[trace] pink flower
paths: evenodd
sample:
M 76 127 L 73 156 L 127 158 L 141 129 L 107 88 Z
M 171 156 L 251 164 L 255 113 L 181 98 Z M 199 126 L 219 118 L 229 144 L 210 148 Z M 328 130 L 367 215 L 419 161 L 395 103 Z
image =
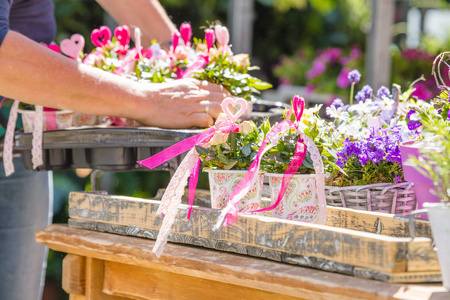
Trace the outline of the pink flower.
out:
M 360 49 L 356 47 L 355 47 L 351 49 L 349 56 L 352 59 L 357 59 L 359 57 L 360 53 Z
M 340 48 L 335 47 L 333 48 L 328 48 L 322 52 L 319 56 L 319 58 L 323 59 L 326 62 L 330 63 L 338 60 L 342 54 L 342 49 Z
M 191 43 L 190 42 L 190 41 L 192 34 L 191 24 L 189 23 L 182 23 L 180 27 L 180 30 L 181 36 L 185 44 L 185 45 L 189 47 Z
M 215 41 L 215 33 L 213 29 L 206 29 L 205 32 L 205 38 L 207 45 L 207 50 L 209 51 L 210 47 L 211 49 Z
M 429 100 L 433 97 L 433 93 L 428 89 L 427 89 L 426 85 L 420 82 L 414 85 L 415 90 L 412 94 L 412 96 L 416 96 L 418 98 L 422 100 Z
M 215 32 L 218 46 L 224 46 L 228 45 L 229 41 L 229 34 L 228 30 L 225 26 L 217 25 L 215 27 Z
M 336 82 L 337 82 L 338 87 L 343 89 L 348 87 L 350 84 L 350 82 L 348 78 L 348 74 L 349 74 L 351 70 L 348 68 L 344 68 L 346 67 L 342 68 L 340 73 L 337 78 Z
M 172 37 L 172 51 L 175 52 L 177 47 L 178 47 L 180 37 L 180 33 L 178 31 L 174 31 L 176 32 L 173 32 Z
M 306 72 L 306 77 L 307 79 L 311 79 L 316 77 L 325 72 L 326 68 L 326 67 L 325 63 L 321 60 L 319 59 L 315 59 L 313 62 L 313 64 L 312 69 Z

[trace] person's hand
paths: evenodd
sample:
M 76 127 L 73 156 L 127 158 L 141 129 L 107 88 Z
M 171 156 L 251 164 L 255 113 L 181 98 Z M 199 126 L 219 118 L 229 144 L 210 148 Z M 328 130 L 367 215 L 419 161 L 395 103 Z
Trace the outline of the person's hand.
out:
M 150 85 L 152 90 L 147 92 L 153 100 L 146 102 L 140 111 L 136 113 L 136 120 L 142 124 L 152 126 L 167 128 L 174 128 L 207 127 L 213 125 L 214 121 L 222 111 L 221 104 L 223 99 L 230 96 L 229 92 L 221 86 L 204 81 L 192 79 L 181 79 L 169 83 Z

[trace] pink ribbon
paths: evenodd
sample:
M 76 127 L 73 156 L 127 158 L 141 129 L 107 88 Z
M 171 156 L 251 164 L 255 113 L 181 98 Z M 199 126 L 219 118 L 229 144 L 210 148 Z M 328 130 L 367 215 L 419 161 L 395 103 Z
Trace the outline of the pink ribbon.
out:
M 179 142 L 149 158 L 137 162 L 140 166 L 144 166 L 150 169 L 155 168 L 167 161 L 195 147 L 195 145 L 200 145 L 209 141 L 213 137 L 215 132 L 219 131 L 223 133 L 228 133 L 231 131 L 238 131 L 240 128 L 229 120 L 223 120 L 212 127 L 206 130 L 201 133 Z M 198 181 L 200 162 L 199 158 L 194 165 L 191 171 L 189 183 L 189 205 L 188 220 L 190 217 L 195 197 L 195 192 Z
M 284 120 L 276 125 L 265 137 L 255 158 L 244 177 L 234 188 L 229 198 L 229 202 L 227 206 L 219 217 L 217 222 L 213 229 L 216 230 L 221 226 L 219 225 L 228 226 L 234 224 L 237 220 L 239 211 L 238 206 L 239 201 L 245 196 L 256 179 L 256 174 L 258 173 L 261 159 L 266 152 L 276 145 L 278 141 L 288 130 L 293 129 L 298 130 L 298 125 L 288 120 Z M 276 202 L 272 206 L 257 210 L 249 211 L 250 213 L 271 210 L 275 208 L 282 199 L 289 183 L 292 178 L 301 166 L 306 155 L 307 148 L 303 141 L 303 139 L 299 136 L 293 158 L 283 176 L 281 189 Z M 304 109 L 304 100 L 298 96 L 293 99 L 294 112 L 297 122 L 300 122 Z

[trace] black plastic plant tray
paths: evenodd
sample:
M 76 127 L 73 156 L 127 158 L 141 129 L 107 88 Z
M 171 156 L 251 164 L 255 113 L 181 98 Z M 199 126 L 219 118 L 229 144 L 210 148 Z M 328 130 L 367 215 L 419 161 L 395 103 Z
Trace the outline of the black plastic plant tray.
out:
M 79 128 L 43 132 L 43 158 L 44 164 L 34 171 L 75 169 L 79 168 L 89 168 L 106 171 L 135 170 L 148 170 L 139 166 L 136 161 L 145 159 L 186 138 L 201 132 L 201 130 L 173 130 L 154 128 L 101 128 L 92 127 L 88 128 Z M 17 134 L 15 150 L 21 153 L 25 165 L 29 170 L 33 170 L 31 150 L 32 146 L 32 134 L 28 133 Z M 160 166 L 158 170 L 175 170 L 179 163 L 181 158 L 177 157 Z

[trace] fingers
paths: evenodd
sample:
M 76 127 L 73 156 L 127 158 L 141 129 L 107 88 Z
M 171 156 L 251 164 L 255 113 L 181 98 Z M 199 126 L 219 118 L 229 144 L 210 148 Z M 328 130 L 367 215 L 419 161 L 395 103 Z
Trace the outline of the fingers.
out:
M 195 111 L 199 113 L 203 112 L 208 115 L 215 119 L 217 119 L 222 110 L 221 104 L 214 102 L 206 100 L 198 102 L 199 106 Z
M 192 126 L 204 128 L 212 126 L 214 124 L 214 120 L 210 115 L 203 112 L 201 113 L 194 113 L 188 116 L 186 122 L 187 125 L 188 123 L 188 127 L 192 127 Z
M 216 93 L 225 94 L 225 97 L 230 97 L 231 95 L 228 90 L 221 85 L 216 84 L 209 82 L 205 80 L 202 81 L 194 79 L 191 79 L 199 88 L 210 91 L 212 93 Z

